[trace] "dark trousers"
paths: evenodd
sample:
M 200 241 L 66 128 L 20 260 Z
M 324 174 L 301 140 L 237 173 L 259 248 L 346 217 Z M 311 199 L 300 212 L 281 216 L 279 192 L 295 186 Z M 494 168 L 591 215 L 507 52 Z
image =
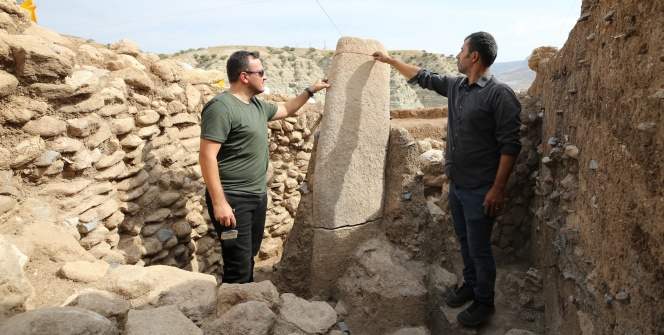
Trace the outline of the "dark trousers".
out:
M 475 300 L 492 305 L 494 304 L 496 272 L 496 267 L 491 246 L 491 238 L 495 217 L 491 217 L 484 214 L 483 202 L 492 184 L 485 185 L 471 189 L 459 187 L 450 182 L 449 201 L 455 232 L 459 240 L 464 264 L 463 275 L 464 281 L 474 288 Z
M 235 228 L 238 232 L 236 239 L 224 240 L 220 239 L 222 249 L 223 271 L 222 283 L 248 283 L 253 281 L 254 257 L 258 254 L 263 237 L 263 233 L 265 225 L 267 205 L 267 195 L 241 195 L 225 194 L 228 203 L 233 208 L 236 221 L 236 226 Z M 209 193 L 206 190 L 206 201 L 209 214 L 218 237 L 223 233 L 234 228 L 221 225 L 219 221 L 214 218 L 214 210 Z

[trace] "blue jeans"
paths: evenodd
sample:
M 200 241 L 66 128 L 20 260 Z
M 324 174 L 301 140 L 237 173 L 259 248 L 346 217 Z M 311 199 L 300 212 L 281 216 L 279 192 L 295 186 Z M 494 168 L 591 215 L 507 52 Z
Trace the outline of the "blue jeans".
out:
M 223 271 L 222 283 L 248 283 L 253 281 L 254 258 L 259 252 L 263 236 L 266 218 L 267 202 L 267 195 L 237 195 L 225 194 L 226 199 L 231 207 L 233 208 L 236 221 L 237 239 L 225 240 L 220 239 L 222 249 Z M 206 189 L 206 201 L 210 217 L 219 238 L 223 232 L 233 229 L 232 227 L 228 227 L 221 225 L 219 221 L 214 218 L 214 207 L 213 209 L 211 198 Z
M 475 300 L 487 304 L 494 305 L 496 268 L 491 245 L 491 238 L 495 217 L 491 217 L 484 214 L 483 203 L 486 195 L 493 184 L 488 184 L 470 189 L 459 187 L 450 182 L 449 201 L 455 232 L 460 242 L 462 258 L 464 263 L 463 276 L 465 282 L 474 288 Z

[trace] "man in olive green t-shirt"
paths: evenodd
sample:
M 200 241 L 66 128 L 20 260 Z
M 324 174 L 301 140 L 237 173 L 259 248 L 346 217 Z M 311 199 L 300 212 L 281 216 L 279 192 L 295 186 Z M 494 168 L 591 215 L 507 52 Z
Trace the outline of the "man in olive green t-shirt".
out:
M 227 62 L 227 72 L 230 84 L 229 90 L 214 97 L 203 107 L 199 160 L 206 186 L 206 201 L 210 217 L 221 242 L 224 273 L 223 283 L 247 283 L 253 281 L 254 258 L 260 249 L 265 223 L 267 205 L 266 184 L 266 174 L 269 162 L 267 122 L 281 119 L 291 116 L 304 105 L 313 94 L 330 86 L 325 78 L 318 80 L 298 96 L 284 103 L 271 104 L 254 97 L 264 91 L 265 71 L 257 52 L 237 51 L 230 56 Z

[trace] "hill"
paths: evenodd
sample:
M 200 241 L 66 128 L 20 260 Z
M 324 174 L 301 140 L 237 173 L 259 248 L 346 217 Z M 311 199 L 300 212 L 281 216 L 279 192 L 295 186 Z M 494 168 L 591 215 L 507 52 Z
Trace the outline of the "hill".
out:
M 298 94 L 306 87 L 317 79 L 328 75 L 334 55 L 334 51 L 311 48 L 297 48 L 286 46 L 279 48 L 256 46 L 215 46 L 215 47 L 186 50 L 172 55 L 160 55 L 160 57 L 177 59 L 194 67 L 209 70 L 219 70 L 225 74 L 226 59 L 236 50 L 259 51 L 265 68 L 268 72 L 267 84 L 269 92 L 289 97 Z M 433 92 L 408 84 L 396 70 L 392 69 L 391 78 L 391 109 L 426 108 L 443 106 L 447 103 L 445 98 Z M 413 50 L 390 50 L 390 55 L 396 59 L 441 73 L 460 75 L 457 70 L 455 57 Z M 528 69 L 526 60 L 518 62 L 500 63 L 495 64 L 500 70 L 494 73 L 498 78 L 507 83 L 516 90 L 524 90 L 528 88 L 534 79 L 535 73 Z M 320 101 L 324 103 L 324 96 L 316 96 Z

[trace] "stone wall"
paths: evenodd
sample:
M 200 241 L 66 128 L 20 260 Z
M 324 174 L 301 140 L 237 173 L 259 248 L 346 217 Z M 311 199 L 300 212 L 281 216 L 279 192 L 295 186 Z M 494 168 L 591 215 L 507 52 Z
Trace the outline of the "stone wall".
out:
M 664 328 L 664 228 L 662 217 L 664 198 L 663 158 L 664 146 L 664 75 L 664 3 L 660 1 L 601 1 L 587 0 L 582 3 L 581 14 L 564 47 L 544 62 L 539 61 L 539 73 L 530 95 L 541 99 L 542 133 L 543 142 L 539 150 L 543 155 L 537 181 L 536 223 L 533 230 L 533 257 L 544 272 L 547 324 L 551 334 L 659 334 Z
M 27 224 L 46 222 L 63 228 L 96 258 L 111 264 L 166 265 L 220 275 L 220 250 L 205 210 L 204 184 L 198 164 L 200 112 L 204 103 L 223 89 L 215 84 L 224 77 L 219 71 L 185 70 L 180 61 L 161 60 L 156 55 L 142 52 L 139 46 L 129 40 L 122 40 L 107 47 L 68 38 L 29 22 L 24 14 L 13 2 L 2 2 L 5 16 L 0 25 L 4 32 L 0 33 L 0 166 L 0 214 L 2 218 L 1 233 L 21 235 Z M 322 105 L 309 104 L 295 117 L 269 123 L 270 141 L 269 208 L 265 242 L 259 256 L 263 261 L 274 263 L 280 257 L 283 238 L 291 229 L 303 185 L 313 143 L 312 128 L 317 125 Z M 284 101 L 280 96 L 263 96 L 267 101 Z

